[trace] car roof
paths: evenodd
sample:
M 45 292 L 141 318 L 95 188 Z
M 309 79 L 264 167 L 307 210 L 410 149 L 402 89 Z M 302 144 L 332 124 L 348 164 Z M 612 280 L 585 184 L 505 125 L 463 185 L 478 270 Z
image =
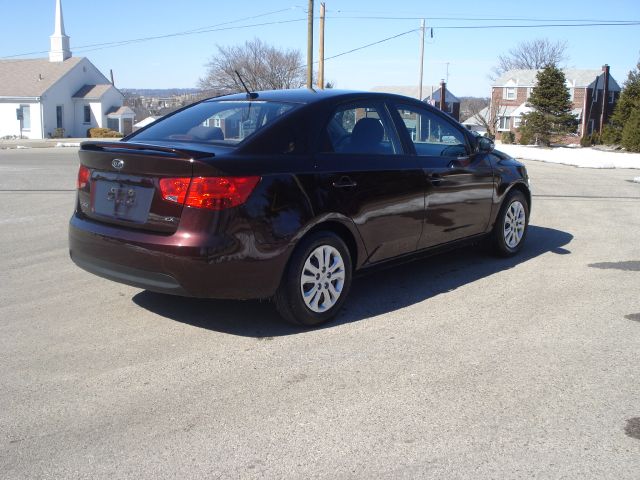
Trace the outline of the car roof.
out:
M 253 98 L 249 99 L 247 93 L 241 93 L 222 96 L 204 100 L 207 101 L 245 101 L 249 100 L 258 101 L 274 101 L 300 103 L 309 104 L 331 99 L 338 100 L 346 100 L 364 98 L 394 98 L 398 100 L 411 101 L 417 102 L 417 99 L 389 93 L 361 91 L 330 89 L 319 90 L 304 88 L 299 89 L 279 90 L 275 90 L 252 92 L 252 96 L 257 95 Z

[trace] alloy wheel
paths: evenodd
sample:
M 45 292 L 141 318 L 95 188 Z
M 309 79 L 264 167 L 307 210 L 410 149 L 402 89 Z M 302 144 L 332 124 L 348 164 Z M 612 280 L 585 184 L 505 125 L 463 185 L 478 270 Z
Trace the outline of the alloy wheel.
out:
M 329 245 L 321 245 L 313 250 L 306 259 L 302 271 L 300 281 L 300 287 L 304 303 L 312 311 L 318 313 L 324 312 L 332 308 L 337 302 L 342 292 L 345 279 L 345 267 L 343 258 L 337 249 Z
M 503 236 L 506 245 L 512 249 L 516 248 L 524 236 L 526 217 L 525 209 L 521 202 L 515 199 L 509 206 L 505 214 Z

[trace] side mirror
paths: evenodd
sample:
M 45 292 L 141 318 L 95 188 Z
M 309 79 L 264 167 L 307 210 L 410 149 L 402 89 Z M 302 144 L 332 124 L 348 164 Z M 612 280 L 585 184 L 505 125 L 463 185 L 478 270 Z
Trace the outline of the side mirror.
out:
M 495 145 L 493 141 L 489 138 L 485 137 L 479 137 L 478 140 L 478 151 L 482 153 L 489 153 L 493 151 L 495 147 Z

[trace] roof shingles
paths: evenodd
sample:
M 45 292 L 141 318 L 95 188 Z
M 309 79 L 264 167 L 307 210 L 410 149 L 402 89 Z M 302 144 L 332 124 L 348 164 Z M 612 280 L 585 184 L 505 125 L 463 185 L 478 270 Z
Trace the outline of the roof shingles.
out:
M 8 60 L 0 60 L 0 97 L 40 97 L 52 86 L 78 64 L 84 57 L 72 57 L 62 62 L 51 62 L 45 58 L 34 59 Z
M 89 100 L 94 99 L 98 100 L 113 86 L 110 84 L 99 84 L 97 85 L 85 85 L 76 92 L 73 96 L 73 98 Z

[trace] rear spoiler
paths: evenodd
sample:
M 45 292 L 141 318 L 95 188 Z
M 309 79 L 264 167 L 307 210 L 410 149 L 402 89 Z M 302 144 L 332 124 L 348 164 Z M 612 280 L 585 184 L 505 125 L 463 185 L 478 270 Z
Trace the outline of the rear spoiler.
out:
M 211 152 L 205 152 L 187 149 L 161 146 L 141 143 L 104 141 L 85 141 L 80 144 L 81 150 L 109 152 L 112 153 L 122 153 L 137 154 L 152 153 L 183 158 L 196 159 L 213 157 L 215 154 Z

